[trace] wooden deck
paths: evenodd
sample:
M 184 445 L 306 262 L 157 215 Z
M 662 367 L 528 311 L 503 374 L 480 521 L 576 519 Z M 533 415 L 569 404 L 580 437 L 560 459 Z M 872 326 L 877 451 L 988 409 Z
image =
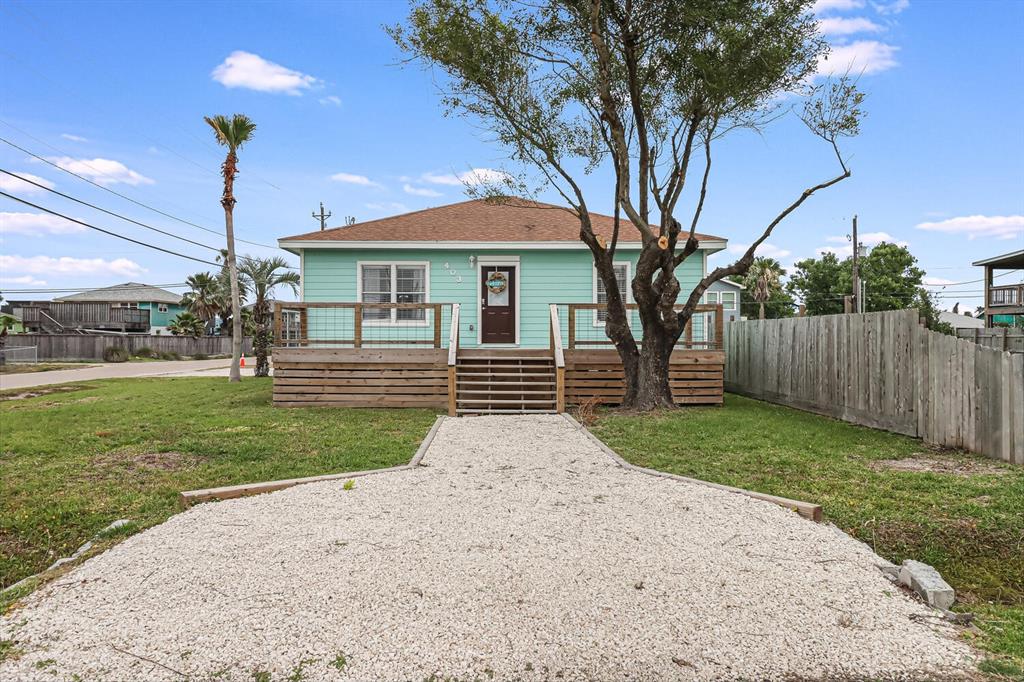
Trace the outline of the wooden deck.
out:
M 350 328 L 322 328 L 319 337 L 308 335 L 307 311 L 302 304 L 278 304 L 276 312 L 277 345 L 274 350 L 274 405 L 282 407 L 334 406 L 349 407 L 412 407 L 446 410 L 450 415 L 545 413 L 565 412 L 567 406 L 590 402 L 613 406 L 621 402 L 624 392 L 624 370 L 616 351 L 593 331 L 595 324 L 577 325 L 578 309 L 593 311 L 600 307 L 593 304 L 568 304 L 568 316 L 560 316 L 558 306 L 551 305 L 551 344 L 545 349 L 460 347 L 460 306 L 454 303 L 443 317 L 441 304 L 423 304 L 425 324 L 413 336 L 386 338 L 378 328 L 371 341 L 362 328 L 363 310 L 375 306 L 337 303 L 339 310 L 349 311 Z M 717 322 L 698 325 L 699 339 L 690 334 L 671 357 L 670 380 L 675 402 L 681 405 L 720 405 L 723 401 L 724 352 L 721 348 L 721 306 L 702 306 L 701 313 L 715 315 Z M 569 318 L 568 343 L 563 345 L 563 323 Z M 308 306 L 322 312 L 332 304 L 319 303 Z M 293 325 L 281 319 L 291 312 Z M 448 322 L 448 330 L 441 330 L 442 318 Z M 592 336 L 582 336 L 577 327 Z M 403 311 L 416 308 L 406 304 Z

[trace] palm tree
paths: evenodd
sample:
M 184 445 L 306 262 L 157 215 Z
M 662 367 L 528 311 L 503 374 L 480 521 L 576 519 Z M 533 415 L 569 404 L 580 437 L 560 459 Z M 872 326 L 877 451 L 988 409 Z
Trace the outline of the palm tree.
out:
M 219 311 L 219 287 L 217 279 L 210 272 L 201 272 L 189 276 L 186 280 L 186 284 L 190 287 L 190 291 L 183 296 L 182 303 L 187 309 L 206 324 L 207 330 L 211 330 L 214 321 Z
M 203 336 L 206 328 L 206 323 L 200 318 L 191 312 L 183 311 L 176 316 L 168 325 L 168 329 L 172 335 L 179 336 L 189 336 L 196 338 Z
M 765 257 L 756 257 L 751 265 L 745 277 L 744 283 L 747 290 L 752 292 L 752 298 L 759 303 L 759 319 L 765 319 L 765 303 L 771 298 L 772 294 L 781 289 L 780 278 L 785 275 L 785 271 L 776 259 Z
M 218 144 L 227 147 L 227 155 L 221 167 L 224 184 L 221 202 L 225 215 L 227 250 L 226 262 L 230 278 L 232 322 L 232 363 L 229 375 L 229 382 L 239 382 L 241 377 L 239 366 L 242 349 L 242 330 L 241 301 L 238 283 L 238 271 L 235 255 L 235 248 L 233 228 L 233 209 L 236 203 L 233 191 L 234 180 L 237 173 L 237 151 L 252 138 L 257 125 L 246 116 L 241 114 L 234 114 L 231 118 L 221 115 L 203 118 L 214 131 Z
M 264 258 L 244 258 L 240 271 L 254 298 L 252 310 L 253 334 L 253 344 L 256 355 L 255 377 L 264 377 L 269 375 L 268 351 L 273 339 L 270 327 L 271 313 L 269 302 L 274 289 L 281 284 L 290 287 L 293 293 L 297 293 L 300 277 L 297 272 L 287 270 L 288 263 L 280 257 Z

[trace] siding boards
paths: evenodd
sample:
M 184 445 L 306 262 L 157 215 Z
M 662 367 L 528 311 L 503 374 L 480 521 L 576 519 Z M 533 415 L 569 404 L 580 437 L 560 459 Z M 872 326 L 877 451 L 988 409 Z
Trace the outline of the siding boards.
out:
M 567 404 L 576 404 L 598 397 L 603 405 L 613 405 L 621 402 L 624 392 L 624 371 L 616 350 L 565 350 L 565 399 Z M 669 381 L 676 404 L 691 404 L 720 405 L 723 401 L 725 357 L 723 351 L 703 351 L 679 350 L 672 353 L 669 371 Z
M 869 426 L 919 437 L 932 444 L 969 450 L 1017 464 L 1024 464 L 1024 355 L 981 346 L 972 341 L 932 332 L 919 325 L 916 310 L 727 323 L 725 335 L 725 390 Z
M 273 404 L 280 407 L 315 406 L 364 407 L 402 407 L 445 408 L 448 400 L 448 380 L 447 351 L 443 349 L 396 349 L 380 350 L 358 349 L 297 349 L 277 348 L 274 355 Z

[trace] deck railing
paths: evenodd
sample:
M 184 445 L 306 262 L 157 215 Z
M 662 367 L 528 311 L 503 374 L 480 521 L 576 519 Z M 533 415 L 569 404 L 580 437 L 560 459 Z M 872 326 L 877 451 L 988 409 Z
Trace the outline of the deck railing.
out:
M 553 304 L 554 307 L 565 311 L 564 322 L 560 323 L 567 350 L 609 348 L 614 344 L 605 332 L 607 304 L 589 303 L 570 303 L 566 304 Z M 677 348 L 703 350 L 721 349 L 723 337 L 723 306 L 719 304 L 701 304 L 696 306 L 694 314 L 677 343 Z M 639 306 L 635 304 L 626 304 L 629 324 L 637 341 L 642 344 L 642 326 L 639 316 Z M 554 319 L 561 318 L 560 310 Z
M 1016 306 L 1024 304 L 1024 285 L 1006 285 L 1002 286 L 994 286 L 989 288 L 989 298 L 988 305 L 991 307 L 1006 306 Z
M 384 303 L 378 304 L 339 302 L 303 302 L 289 303 L 277 302 L 274 311 L 274 337 L 276 346 L 292 348 L 347 348 L 416 347 L 443 348 L 448 335 L 453 305 L 442 303 Z
M 54 302 L 43 305 L 27 305 L 19 307 L 23 323 L 29 326 L 56 326 L 62 329 L 117 328 L 134 331 L 149 329 L 150 323 L 150 310 L 136 308 L 113 306 L 109 303 L 95 302 Z

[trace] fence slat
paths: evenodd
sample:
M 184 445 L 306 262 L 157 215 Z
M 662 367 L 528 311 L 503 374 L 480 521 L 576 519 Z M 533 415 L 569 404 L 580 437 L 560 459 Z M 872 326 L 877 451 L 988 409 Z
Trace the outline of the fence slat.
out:
M 724 337 L 726 347 L 725 390 L 874 427 L 923 438 L 926 442 L 949 447 L 958 447 L 1024 465 L 1024 354 L 1006 352 L 928 330 L 919 324 L 916 310 L 770 320 L 733 321 L 727 325 Z

